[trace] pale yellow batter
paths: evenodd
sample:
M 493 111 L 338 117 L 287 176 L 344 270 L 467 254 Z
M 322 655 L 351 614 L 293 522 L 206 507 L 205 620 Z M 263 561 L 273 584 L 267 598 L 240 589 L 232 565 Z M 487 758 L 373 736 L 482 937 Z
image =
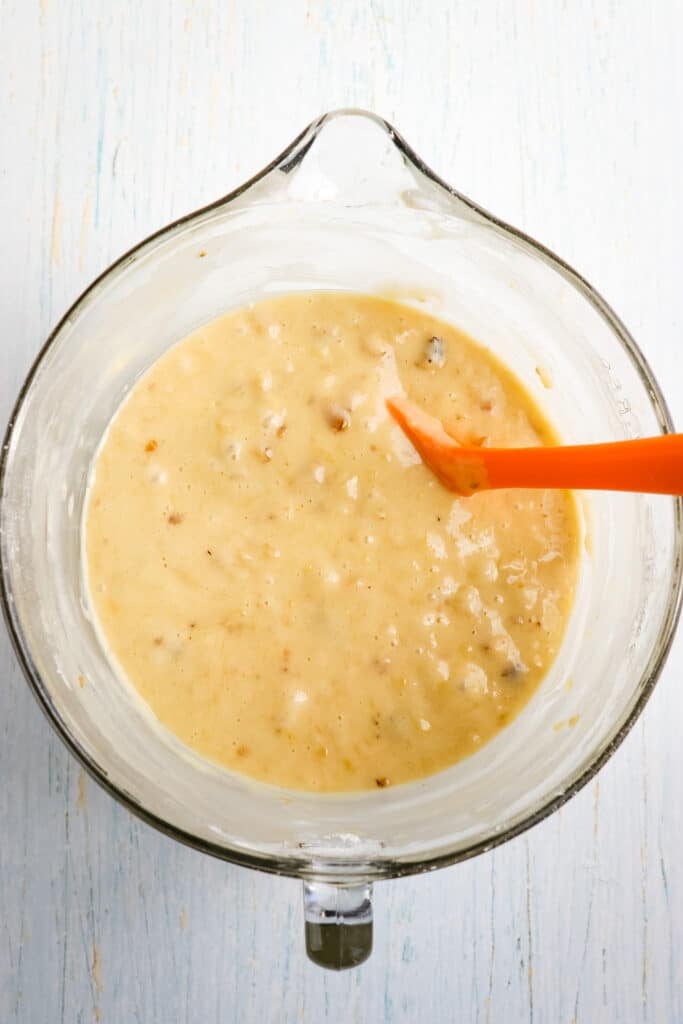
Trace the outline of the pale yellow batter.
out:
M 87 560 L 92 601 L 108 643 L 125 673 L 165 726 L 201 754 L 239 772 L 282 786 L 325 791 L 392 786 L 445 768 L 490 740 L 528 701 L 553 660 L 562 640 L 577 577 L 579 528 L 574 498 L 565 491 L 503 491 L 456 499 L 430 475 L 386 412 L 385 397 L 404 393 L 455 428 L 462 440 L 506 446 L 553 441 L 552 431 L 529 397 L 501 363 L 453 327 L 391 301 L 360 295 L 316 293 L 279 297 L 230 314 L 199 330 L 166 353 L 136 385 L 112 422 L 97 461 L 86 514 Z

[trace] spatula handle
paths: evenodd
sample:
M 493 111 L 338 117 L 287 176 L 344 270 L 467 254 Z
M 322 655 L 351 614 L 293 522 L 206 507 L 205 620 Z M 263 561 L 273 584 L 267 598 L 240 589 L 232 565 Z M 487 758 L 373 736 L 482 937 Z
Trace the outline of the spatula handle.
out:
M 683 495 L 683 434 L 673 434 L 635 440 L 576 446 L 564 446 L 521 449 L 469 449 L 470 456 L 478 455 L 482 461 L 487 480 L 484 485 L 490 488 L 511 487 L 593 489 Z

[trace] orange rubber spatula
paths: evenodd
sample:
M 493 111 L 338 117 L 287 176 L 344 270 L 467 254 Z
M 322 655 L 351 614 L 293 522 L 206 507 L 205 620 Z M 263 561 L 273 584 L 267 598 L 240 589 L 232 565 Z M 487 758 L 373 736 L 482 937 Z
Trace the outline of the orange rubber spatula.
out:
M 447 488 L 465 497 L 482 490 L 500 488 L 536 488 L 591 489 L 683 495 L 683 434 L 673 434 L 635 440 L 576 446 L 558 446 L 515 448 L 496 448 L 461 446 L 446 430 L 441 422 L 407 399 L 396 397 L 387 400 L 388 409 L 427 465 Z

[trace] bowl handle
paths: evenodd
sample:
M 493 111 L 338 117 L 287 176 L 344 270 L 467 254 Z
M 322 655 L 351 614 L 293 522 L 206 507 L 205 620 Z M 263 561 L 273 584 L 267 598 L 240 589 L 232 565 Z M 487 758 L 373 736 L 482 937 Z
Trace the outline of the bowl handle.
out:
M 373 925 L 372 920 L 372 884 L 362 882 L 332 884 L 306 880 L 303 886 L 306 951 L 310 959 L 319 966 L 334 970 L 342 970 L 360 965 L 369 957 L 372 950 Z

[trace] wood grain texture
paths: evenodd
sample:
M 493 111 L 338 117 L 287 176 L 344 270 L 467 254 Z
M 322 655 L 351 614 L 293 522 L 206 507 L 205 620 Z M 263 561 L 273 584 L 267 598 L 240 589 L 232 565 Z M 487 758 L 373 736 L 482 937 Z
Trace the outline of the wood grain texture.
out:
M 508 0 L 307 0 L 176 0 L 0 0 L 0 418 L 4 423 L 26 370 L 52 324 L 89 280 L 142 235 L 233 187 L 272 157 L 318 112 L 341 105 L 367 106 L 390 118 L 434 169 L 485 206 L 540 238 L 576 265 L 614 304 L 648 355 L 679 420 L 683 411 L 681 280 L 683 66 L 679 59 L 683 9 L 675 0 L 553 3 Z M 4 629 L 0 631 L 0 1020 L 9 1024 L 321 1021 L 368 1022 L 683 1022 L 683 756 L 681 749 L 683 645 L 678 641 L 647 712 L 598 780 L 542 826 L 489 855 L 435 874 L 377 887 L 375 952 L 369 964 L 341 977 L 315 970 L 304 957 L 299 885 L 223 865 L 180 847 L 135 820 L 86 779 L 46 725 L 19 674 Z

